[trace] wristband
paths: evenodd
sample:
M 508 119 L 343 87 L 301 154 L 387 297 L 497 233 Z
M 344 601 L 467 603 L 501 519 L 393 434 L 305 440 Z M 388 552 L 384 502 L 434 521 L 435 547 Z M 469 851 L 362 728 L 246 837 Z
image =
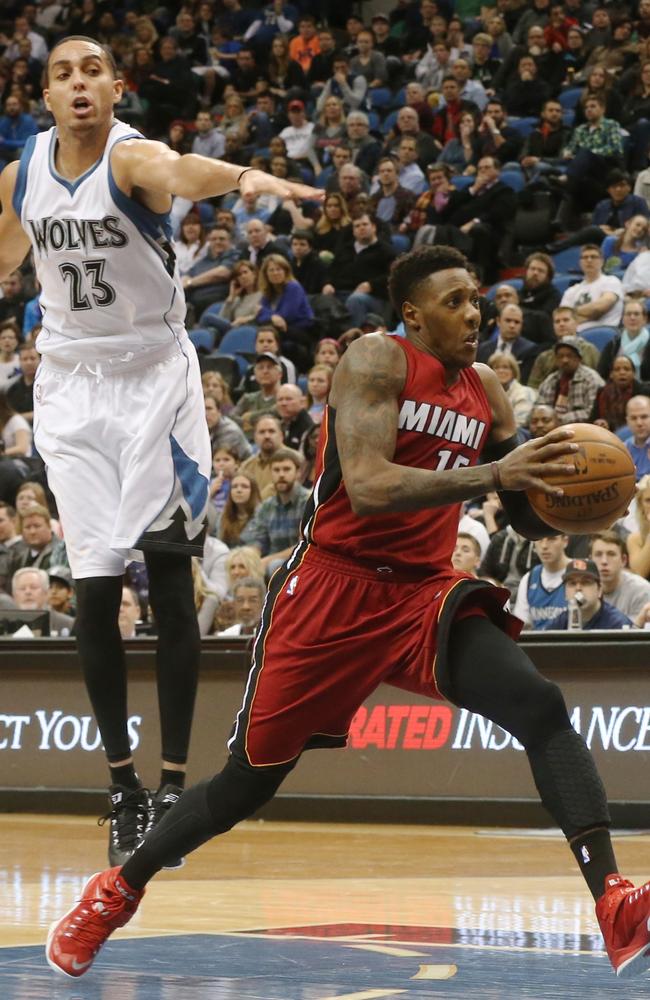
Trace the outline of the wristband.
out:
M 244 168 L 240 173 L 237 179 L 237 184 L 239 185 L 241 178 L 245 172 L 249 171 L 250 170 L 254 168 L 247 167 L 249 168 Z
M 496 491 L 502 491 L 503 489 L 498 462 L 494 461 L 491 464 L 491 469 L 493 477 L 494 485 Z

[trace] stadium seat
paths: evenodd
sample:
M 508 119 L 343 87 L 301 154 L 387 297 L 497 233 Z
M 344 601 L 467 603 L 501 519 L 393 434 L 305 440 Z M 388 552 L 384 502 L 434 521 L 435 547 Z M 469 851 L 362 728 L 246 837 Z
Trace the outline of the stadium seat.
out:
M 249 361 L 242 355 L 249 354 L 254 354 L 257 331 L 255 327 L 242 326 L 231 330 L 226 333 L 219 344 L 217 355 L 235 355 L 238 364 L 242 375 L 248 369 Z
M 202 373 L 209 371 L 218 371 L 224 378 L 231 388 L 235 388 L 239 382 L 241 377 L 240 368 L 237 360 L 233 355 L 213 354 L 209 355 L 199 354 L 199 364 Z
M 369 126 L 369 130 L 373 132 L 381 129 L 381 120 L 379 115 L 376 110 L 370 110 L 366 112 L 368 118 Z
M 401 234 L 391 234 L 391 242 L 398 254 L 407 253 L 411 248 L 411 241 L 408 236 Z
M 583 91 L 581 87 L 572 87 L 560 93 L 559 98 L 559 102 L 564 110 L 575 110 Z
M 562 117 L 563 125 L 568 128 L 572 128 L 574 124 L 575 118 L 575 109 L 564 109 Z
M 463 190 L 470 187 L 474 182 L 475 178 L 474 176 L 456 175 L 451 178 L 451 182 L 454 187 L 459 190 Z
M 386 134 L 393 129 L 396 123 L 398 115 L 398 109 L 390 112 L 386 117 L 381 125 L 381 130 L 383 134 Z
M 567 288 L 581 280 L 578 275 L 568 274 L 556 274 L 552 282 L 553 287 L 557 289 L 562 295 L 566 290 Z
M 608 326 L 602 326 L 580 331 L 580 336 L 597 348 L 600 353 L 606 345 L 619 332 L 617 328 Z
M 575 247 L 571 247 L 552 255 L 553 262 L 557 274 L 567 274 L 573 272 L 580 272 L 579 262 L 581 249 L 579 245 Z
M 386 87 L 376 87 L 369 90 L 370 105 L 372 109 L 381 109 L 389 107 L 393 96 L 390 90 Z
M 500 176 L 500 180 L 514 191 L 518 192 L 522 191 L 525 186 L 526 182 L 524 174 L 516 170 L 504 170 Z
M 524 139 L 536 128 L 539 123 L 539 119 L 534 117 L 528 117 L 514 118 L 508 117 L 508 125 L 516 130 L 519 136 Z
M 493 300 L 498 287 L 505 284 L 510 285 L 518 291 L 523 287 L 523 278 L 508 278 L 496 283 L 489 288 L 485 294 L 485 298 L 489 301 Z

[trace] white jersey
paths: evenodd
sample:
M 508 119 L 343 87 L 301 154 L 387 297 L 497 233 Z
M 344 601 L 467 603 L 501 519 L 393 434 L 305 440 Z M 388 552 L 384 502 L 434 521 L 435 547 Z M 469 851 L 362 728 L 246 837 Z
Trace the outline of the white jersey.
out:
M 121 357 L 127 362 L 146 351 L 186 340 L 184 295 L 174 263 L 168 214 L 156 214 L 122 192 L 115 183 L 110 166 L 110 152 L 120 140 L 143 137 L 131 127 L 115 119 L 101 158 L 74 182 L 63 178 L 55 169 L 56 127 L 29 138 L 22 153 L 12 204 L 32 244 L 37 277 L 41 285 L 42 329 L 36 344 L 43 357 L 75 364 Z

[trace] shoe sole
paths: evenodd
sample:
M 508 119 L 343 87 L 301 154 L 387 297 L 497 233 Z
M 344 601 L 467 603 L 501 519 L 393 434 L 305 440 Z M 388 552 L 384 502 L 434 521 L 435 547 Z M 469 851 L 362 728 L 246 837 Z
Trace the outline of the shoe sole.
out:
M 178 870 L 185 866 L 186 860 L 184 857 L 175 862 L 171 862 L 163 866 L 163 870 Z
M 80 976 L 75 976 L 67 972 L 50 958 L 50 946 L 53 935 L 60 923 L 68 917 L 78 905 L 79 901 L 78 899 L 73 906 L 60 918 L 52 923 L 49 928 L 46 943 L 46 959 L 50 967 L 58 974 L 70 979 L 77 980 Z M 81 895 L 82 898 L 92 880 L 101 873 L 97 872 L 88 879 L 83 888 Z M 83 970 L 85 973 L 90 966 Z

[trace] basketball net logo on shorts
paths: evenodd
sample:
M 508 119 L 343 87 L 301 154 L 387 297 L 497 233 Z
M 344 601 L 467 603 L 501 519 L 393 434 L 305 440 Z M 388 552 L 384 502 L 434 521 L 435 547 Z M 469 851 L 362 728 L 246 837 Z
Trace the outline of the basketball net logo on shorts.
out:
M 294 596 L 297 586 L 299 579 L 299 574 L 295 574 L 290 580 L 285 593 L 289 596 Z
M 41 403 L 42 397 L 42 385 L 36 384 L 34 387 L 34 396 L 37 402 Z

